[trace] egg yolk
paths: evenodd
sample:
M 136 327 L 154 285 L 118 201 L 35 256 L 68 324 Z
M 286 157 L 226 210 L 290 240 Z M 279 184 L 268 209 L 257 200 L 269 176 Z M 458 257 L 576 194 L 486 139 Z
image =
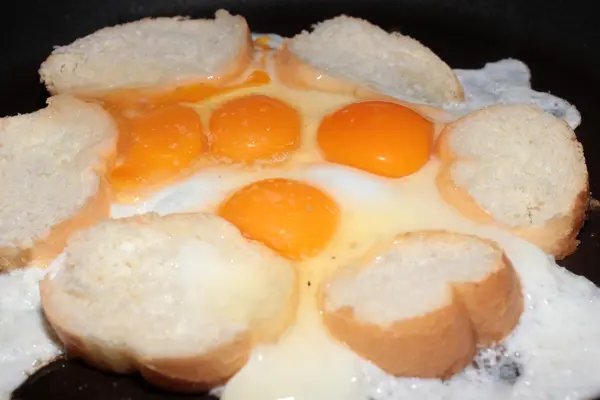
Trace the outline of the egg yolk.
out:
M 381 101 L 365 101 L 348 105 L 325 117 L 318 128 L 317 140 L 325 158 L 331 162 L 346 165 L 385 177 L 396 178 L 407 176 L 417 171 L 427 163 L 431 154 L 434 136 L 434 125 L 416 112 L 398 104 Z
M 204 147 L 204 133 L 199 115 L 191 108 L 180 105 L 171 105 L 156 109 L 126 122 L 121 122 L 122 132 L 119 146 L 124 154 L 118 165 L 111 173 L 109 177 L 111 183 L 115 191 L 135 189 L 139 186 L 157 181 L 167 180 L 174 175 L 191 164 L 202 152 Z
M 209 141 L 211 153 L 217 156 L 234 162 L 247 163 L 259 160 L 265 160 L 276 162 L 285 160 L 288 154 L 299 147 L 300 142 L 301 120 L 299 114 L 294 108 L 280 100 L 266 95 L 250 95 L 231 100 L 223 104 L 212 113 L 210 120 L 210 130 Z
M 317 188 L 298 181 L 279 178 L 254 182 L 236 192 L 222 204 L 219 210 L 220 216 L 237 226 L 245 237 L 259 241 L 278 252 L 283 256 L 293 260 L 299 260 L 315 256 L 327 245 L 337 229 L 339 220 L 339 209 L 334 200 Z
M 182 170 L 189 166 L 206 148 L 206 137 L 200 118 L 194 110 L 179 103 L 199 102 L 240 89 L 264 85 L 270 82 L 269 74 L 261 70 L 255 70 L 242 82 L 229 85 L 217 85 L 213 83 L 201 83 L 179 86 L 171 90 L 163 91 L 151 88 L 117 90 L 89 100 L 94 102 L 99 101 L 117 122 L 119 129 L 119 137 L 117 149 L 117 166 L 108 177 L 119 201 L 137 200 L 143 189 L 166 183 Z
M 238 84 L 223 86 L 214 85 L 207 83 L 202 83 L 178 86 L 172 90 L 164 91 L 158 91 L 151 89 L 123 89 L 107 94 L 102 97 L 103 101 L 114 108 L 120 109 L 143 108 L 151 108 L 178 103 L 193 103 L 202 101 L 218 95 L 232 92 L 239 89 L 264 85 L 270 83 L 270 78 L 268 74 L 260 69 L 252 73 L 246 80 Z
M 270 45 L 270 38 L 267 36 L 261 36 L 254 40 L 254 45 L 260 49 L 265 50 L 271 50 L 272 48 Z

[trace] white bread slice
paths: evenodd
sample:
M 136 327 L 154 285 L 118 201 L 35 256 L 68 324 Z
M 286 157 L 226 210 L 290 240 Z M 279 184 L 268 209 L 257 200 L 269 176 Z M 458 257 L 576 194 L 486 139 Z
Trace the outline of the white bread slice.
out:
M 260 342 L 276 340 L 294 318 L 298 299 L 296 273 L 293 265 L 262 244 L 245 239 L 233 225 L 214 215 L 200 213 L 196 214 L 173 214 L 162 217 L 155 214 L 106 221 L 73 237 L 66 248 L 65 265 L 53 276 L 47 276 L 40 286 L 43 311 L 70 354 L 85 359 L 93 366 L 120 373 L 139 371 L 152 383 L 169 390 L 188 392 L 201 391 L 224 383 L 245 364 L 254 345 Z
M 244 17 L 234 16 L 223 10 L 218 10 L 213 20 L 174 18 L 164 18 L 146 19 L 102 29 L 65 46 L 57 47 L 40 67 L 41 79 L 51 93 L 94 93 L 126 88 L 159 87 L 168 88 L 188 83 L 209 80 L 227 80 L 238 76 L 248 67 L 252 59 L 252 45 L 250 33 Z
M 493 242 L 473 236 L 441 231 L 420 231 L 398 235 L 392 243 L 379 246 L 356 263 L 340 270 L 321 289 L 320 300 L 325 324 L 332 336 L 345 343 L 357 354 L 371 361 L 388 373 L 396 376 L 430 378 L 447 378 L 460 371 L 471 361 L 476 352 L 477 345 L 489 345 L 506 337 L 517 324 L 524 307 L 520 282 L 512 265 L 498 245 Z
M 293 87 L 352 94 L 362 97 L 369 97 L 374 94 L 378 93 L 438 106 L 448 103 L 460 102 L 464 100 L 463 90 L 457 78 L 449 66 L 428 48 L 412 38 L 396 33 L 389 33 L 365 20 L 342 15 L 315 25 L 312 32 L 305 31 L 285 41 L 275 57 L 275 66 L 278 78 L 285 84 Z
M 437 185 L 445 200 L 466 216 L 483 223 L 497 224 L 524 238 L 559 259 L 571 254 L 578 245 L 576 237 L 584 221 L 587 201 L 589 196 L 588 175 L 583 150 L 573 131 L 566 122 L 553 116 L 534 106 L 522 104 L 490 106 L 463 117 L 443 130 L 436 144 L 436 153 L 444 164 L 437 178 Z
M 90 226 L 109 216 L 110 204 L 104 179 L 104 173 L 115 151 L 117 136 L 117 128 L 111 117 L 98 105 L 89 104 L 68 95 L 59 95 L 48 99 L 48 107 L 33 113 L 0 118 L 0 232 L 0 272 L 25 266 L 31 261 L 47 264 L 64 249 L 68 235 L 75 230 Z

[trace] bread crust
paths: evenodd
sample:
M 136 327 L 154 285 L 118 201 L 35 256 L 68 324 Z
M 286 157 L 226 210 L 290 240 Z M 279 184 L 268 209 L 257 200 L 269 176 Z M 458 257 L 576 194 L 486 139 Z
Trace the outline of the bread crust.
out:
M 32 253 L 30 248 L 6 247 L 0 247 L 0 273 L 5 273 L 28 265 L 32 258 Z
M 248 334 L 238 336 L 232 341 L 205 354 L 183 358 L 141 360 L 137 360 L 137 367 L 144 378 L 156 386 L 166 390 L 185 393 L 191 393 L 205 391 L 223 384 L 245 365 L 252 350 L 252 343 Z
M 67 329 L 68 324 L 61 319 L 50 298 L 52 290 L 61 290 L 53 287 L 53 281 L 47 276 L 40 283 L 40 293 L 44 315 L 64 346 L 67 356 L 85 361 L 92 367 L 105 371 L 123 374 L 139 372 L 147 381 L 159 388 L 170 391 L 184 393 L 196 393 L 205 391 L 225 383 L 246 364 L 254 346 L 259 343 L 276 342 L 292 323 L 295 319 L 299 300 L 298 285 L 296 285 L 280 315 L 272 322 L 259 325 L 238 335 L 230 341 L 201 354 L 194 354 L 194 350 L 190 349 L 190 356 L 167 358 L 149 358 L 138 355 L 128 348 L 111 347 L 99 342 L 94 342 L 93 338 L 83 337 Z
M 519 227 L 511 227 L 496 220 L 469 194 L 466 188 L 457 186 L 452 177 L 452 165 L 460 159 L 450 146 L 450 136 L 459 120 L 445 128 L 439 136 L 435 145 L 434 153 L 442 163 L 436 179 L 436 184 L 440 194 L 444 200 L 467 218 L 483 224 L 491 224 L 503 228 L 535 245 L 558 260 L 562 259 L 573 253 L 579 244 L 577 237 L 586 217 L 587 205 L 589 198 L 589 184 L 586 179 L 585 185 L 574 199 L 567 214 L 553 218 L 541 226 Z
M 363 321 L 356 317 L 351 307 L 344 307 L 332 312 L 326 311 L 324 305 L 324 290 L 319 293 L 319 303 L 323 311 L 323 320 L 330 333 L 338 340 L 345 343 L 356 353 L 375 364 L 389 374 L 402 377 L 437 378 L 446 379 L 465 368 L 472 360 L 477 350 L 477 345 L 489 345 L 506 337 L 516 326 L 523 311 L 523 297 L 519 279 L 510 261 L 495 242 L 473 236 L 453 234 L 472 240 L 484 241 L 501 254 L 495 262 L 495 271 L 478 282 L 451 283 L 452 297 L 445 306 L 415 317 L 395 322 L 387 327 Z M 402 234 L 397 239 L 418 235 L 429 237 L 450 234 L 442 231 L 427 231 Z
M 461 370 L 471 361 L 475 354 L 475 334 L 468 320 L 468 315 L 461 303 L 456 301 L 448 306 L 410 320 L 397 322 L 388 328 L 362 322 L 356 318 L 351 308 L 343 308 L 333 313 L 323 312 L 323 321 L 329 331 L 334 337 L 347 345 L 358 355 L 372 362 L 387 373 L 399 377 L 442 378 L 448 378 Z

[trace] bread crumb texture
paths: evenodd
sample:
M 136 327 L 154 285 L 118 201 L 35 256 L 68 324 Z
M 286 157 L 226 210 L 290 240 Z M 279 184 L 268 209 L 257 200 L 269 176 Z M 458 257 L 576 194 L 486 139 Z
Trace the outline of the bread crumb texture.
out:
M 374 90 L 415 100 L 439 105 L 463 100 L 463 90 L 451 68 L 429 49 L 416 40 L 398 33 L 389 33 L 367 21 L 342 15 L 315 25 L 312 32 L 305 31 L 294 37 L 288 43 L 290 50 L 303 61 L 335 77 L 361 83 Z
M 521 105 L 500 105 L 488 107 L 467 116 L 447 128 L 450 137 L 449 143 L 458 160 L 453 164 L 451 171 L 453 181 L 459 187 L 465 188 L 471 197 L 495 219 L 511 227 L 540 226 L 553 218 L 568 215 L 574 211 L 574 204 L 582 191 L 587 189 L 588 174 L 582 146 L 577 140 L 574 132 L 566 123 L 536 107 Z
M 240 16 L 234 16 L 223 10 L 218 10 L 214 19 L 188 19 L 180 17 L 168 18 L 150 18 L 105 28 L 79 39 L 68 45 L 57 47 L 40 68 L 41 79 L 53 93 L 106 91 L 117 88 L 155 86 L 191 80 L 205 79 L 226 69 L 236 58 L 241 48 L 245 47 L 248 36 L 248 28 L 244 18 Z
M 2 118 L 0 122 L 0 185 L 2 192 L 0 199 L 0 248 L 26 249 L 34 245 L 36 241 L 47 236 L 53 226 L 74 216 L 97 191 L 99 183 L 99 171 L 102 167 L 105 155 L 111 152 L 115 144 L 117 129 L 112 119 L 100 106 L 89 104 L 66 95 L 49 98 L 47 107 L 34 113 Z
M 285 312 L 295 291 L 295 272 L 291 264 L 261 244 L 246 240 L 235 227 L 219 217 L 208 214 L 174 214 L 162 217 L 154 213 L 137 217 L 106 221 L 73 237 L 67 246 L 65 265 L 49 283 L 50 289 L 44 299 L 44 309 L 50 310 L 54 323 L 76 336 L 94 340 L 106 347 L 129 349 L 140 358 L 172 358 L 199 355 L 226 344 L 238 335 L 254 330 L 258 331 Z

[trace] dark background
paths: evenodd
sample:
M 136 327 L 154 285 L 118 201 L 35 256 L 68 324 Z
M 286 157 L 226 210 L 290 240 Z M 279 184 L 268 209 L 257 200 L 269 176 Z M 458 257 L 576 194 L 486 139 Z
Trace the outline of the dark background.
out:
M 0 19 L 1 38 L 0 87 L 2 94 L 0 109 L 4 115 L 34 109 L 31 93 L 39 93 L 35 88 L 35 71 L 54 45 L 65 44 L 104 26 L 150 16 L 190 15 L 194 17 L 208 17 L 219 7 L 245 15 L 253 31 L 266 31 L 290 35 L 322 19 L 343 13 L 367 18 L 387 28 L 397 28 L 422 40 L 454 67 L 472 67 L 480 64 L 473 55 L 466 55 L 454 45 L 447 46 L 447 42 L 456 41 L 472 44 L 480 42 L 488 60 L 511 55 L 526 55 L 530 58 L 543 57 L 549 68 L 560 73 L 555 79 L 574 74 L 591 87 L 597 87 L 600 77 L 594 72 L 600 70 L 600 51 L 593 51 L 600 39 L 599 24 L 592 0 L 384 0 L 354 1 L 332 0 L 110 0 L 20 0 L 4 4 Z
M 531 67 L 533 89 L 551 92 L 575 104 L 582 114 L 583 122 L 577 133 L 584 146 L 589 167 L 592 194 L 600 192 L 600 21 L 592 0 L 384 0 L 354 1 L 332 0 L 146 0 L 129 1 L 123 0 L 22 0 L 4 4 L 0 16 L 0 116 L 33 111 L 43 106 L 46 95 L 37 75 L 37 69 L 55 45 L 63 45 L 105 26 L 151 16 L 188 15 L 194 17 L 210 17 L 219 7 L 244 15 L 254 32 L 272 32 L 288 36 L 307 28 L 313 23 L 342 13 L 365 18 L 389 30 L 396 30 L 414 37 L 428 46 L 454 68 L 480 68 L 487 62 L 512 57 L 523 61 Z M 154 392 L 137 379 L 104 375 L 76 363 L 60 361 L 41 371 L 15 393 L 14 399 L 161 399 L 169 396 Z M 590 211 L 588 220 L 580 236 L 581 244 L 577 252 L 560 264 L 600 284 L 600 213 Z

